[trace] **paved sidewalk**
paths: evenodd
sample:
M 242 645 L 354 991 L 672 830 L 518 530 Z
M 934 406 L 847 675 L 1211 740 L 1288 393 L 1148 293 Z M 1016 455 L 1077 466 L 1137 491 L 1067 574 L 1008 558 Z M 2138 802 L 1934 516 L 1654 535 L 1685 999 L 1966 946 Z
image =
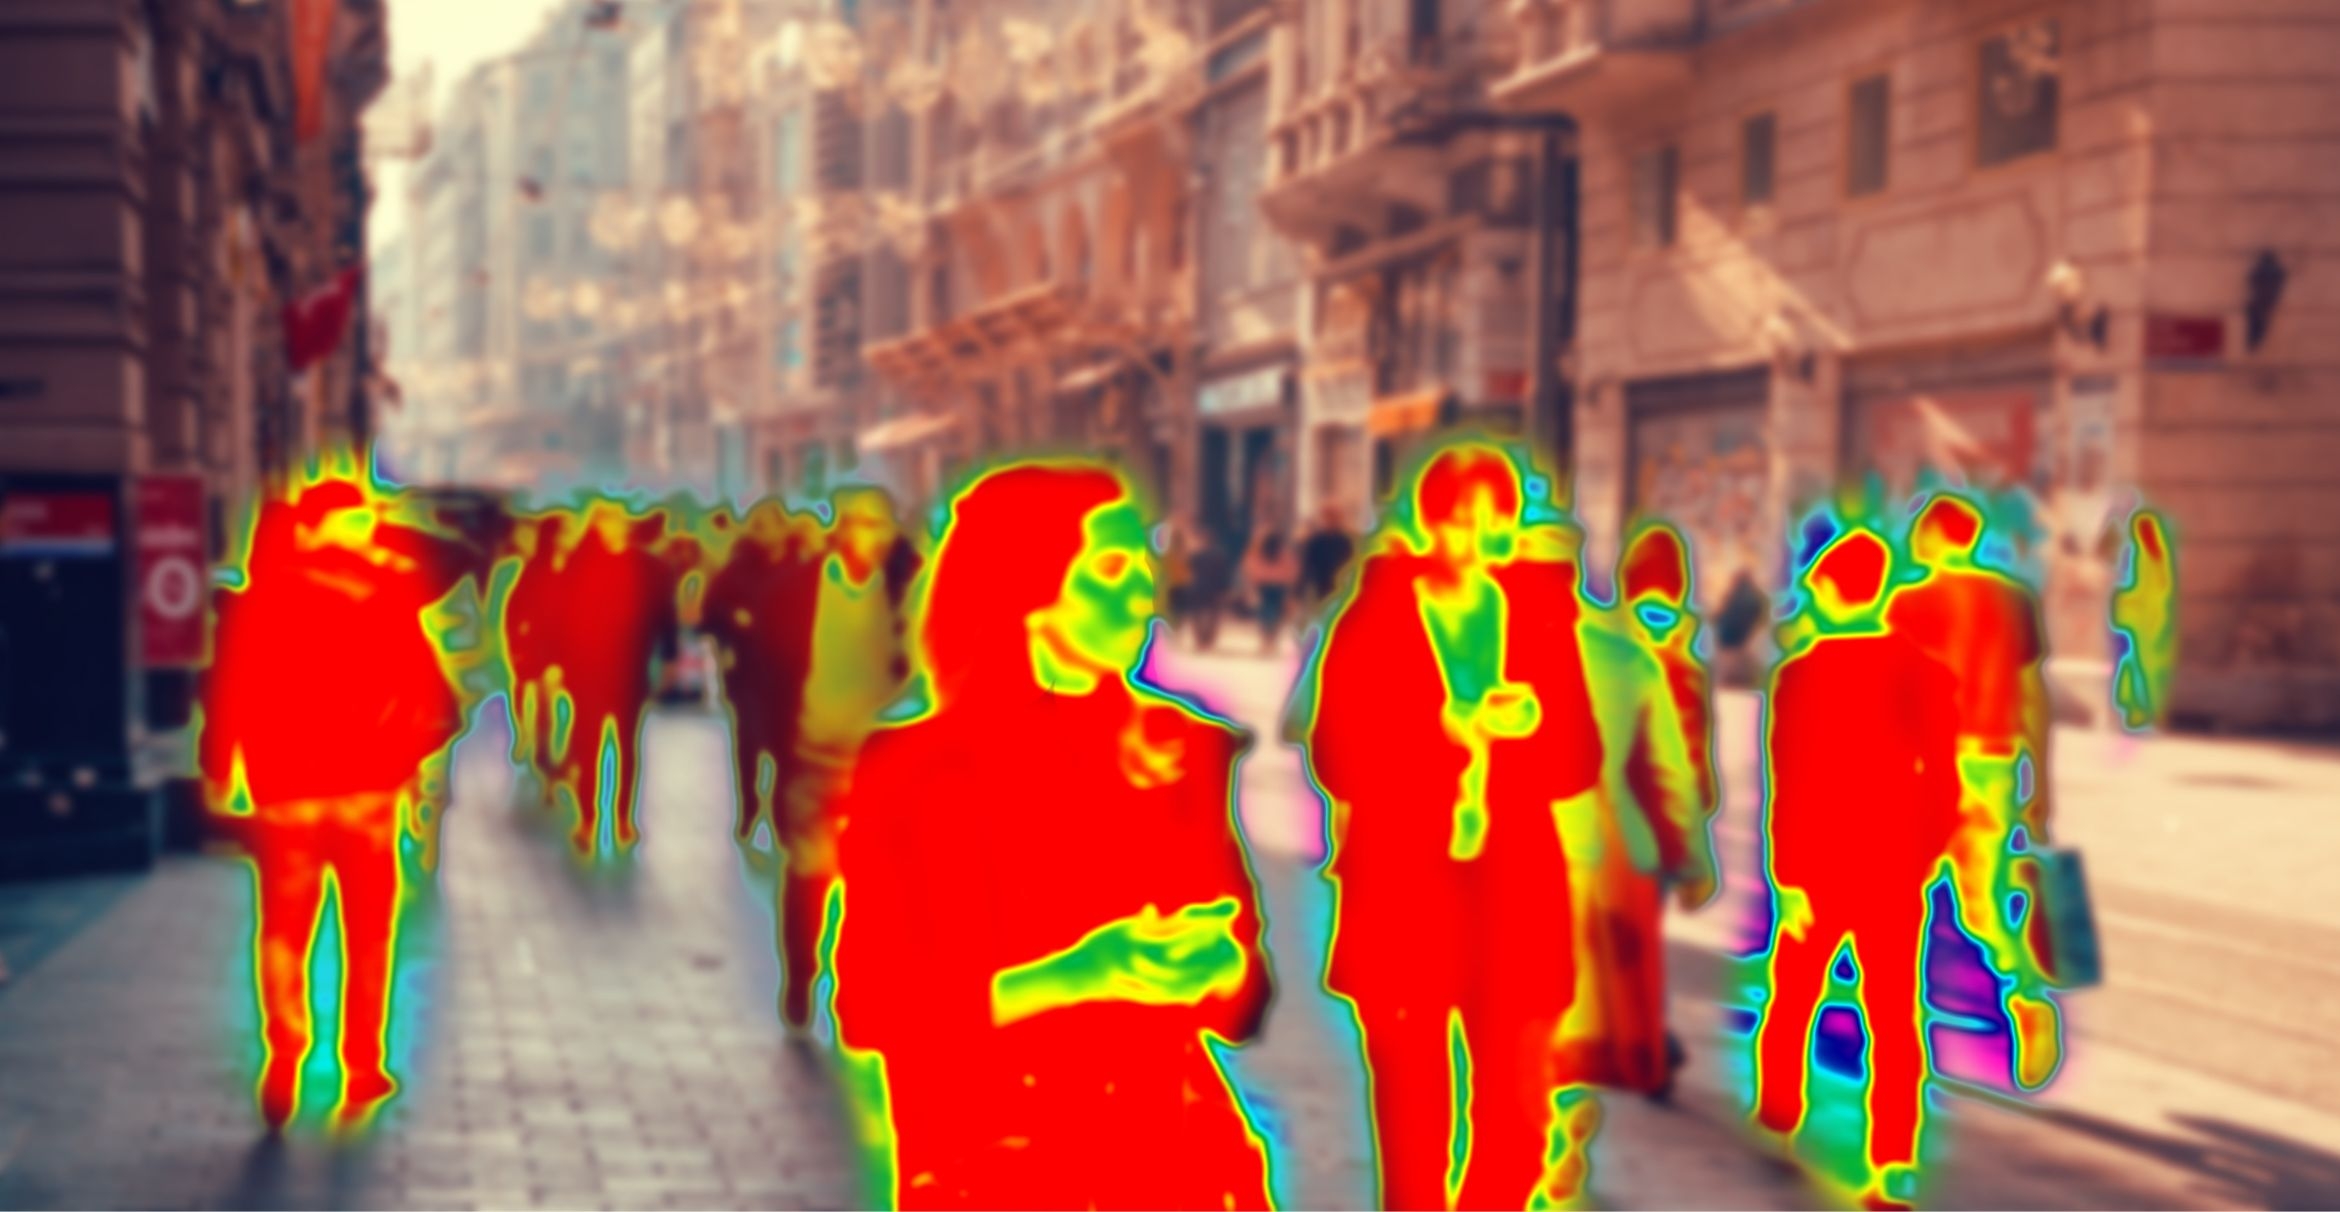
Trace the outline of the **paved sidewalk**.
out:
M 728 765 L 719 723 L 705 715 L 656 718 L 645 763 L 644 853 L 630 870 L 589 877 L 509 810 L 509 772 L 496 735 L 474 736 L 461 751 L 437 903 L 413 927 L 421 964 L 403 1010 L 420 1045 L 408 1088 L 371 1146 L 339 1151 L 310 1136 L 264 1144 L 248 1095 L 256 1058 L 249 987 L 249 879 L 225 859 L 172 859 L 0 993 L 0 1207 L 840 1207 L 860 1204 L 832 1088 L 821 1063 L 784 1044 L 773 1014 L 777 979 L 767 887 L 729 843 Z M 1963 1160 L 1935 1201 L 1951 1207 L 2316 1206 L 2340 1201 L 2340 1133 L 2298 1103 L 2107 1047 L 2042 1108 L 1945 1097 Z M 1322 829 L 1295 757 L 1272 732 L 1292 662 L 1168 652 L 1162 674 L 1263 733 L 1244 770 L 1244 814 L 1268 900 L 1280 993 L 1263 1041 L 1241 1055 L 1238 1077 L 1259 1090 L 1287 1164 L 1278 1185 L 1292 1206 L 1356 1209 L 1369 1199 L 1361 1084 L 1349 1031 L 1317 984 L 1328 897 L 1313 864 Z M 1789 1208 L 1815 1203 L 1799 1174 L 1743 1139 L 1726 1072 L 1707 1044 L 1720 1034 L 1715 953 L 1686 936 L 1673 947 L 1676 1023 L 1699 1053 L 1672 1110 L 1612 1096 L 1596 1149 L 1592 1194 L 1600 1206 Z M 2097 1018 L 2081 1017 L 2086 1047 L 2096 1051 Z

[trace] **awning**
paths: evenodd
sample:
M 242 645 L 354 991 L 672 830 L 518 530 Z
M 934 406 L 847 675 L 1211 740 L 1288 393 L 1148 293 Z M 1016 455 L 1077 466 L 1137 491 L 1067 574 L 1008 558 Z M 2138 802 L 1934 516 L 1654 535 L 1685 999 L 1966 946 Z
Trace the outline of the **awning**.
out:
M 1446 387 L 1437 387 L 1375 400 L 1368 409 L 1366 429 L 1370 436 L 1380 437 L 1433 429 L 1439 422 L 1440 407 L 1448 394 Z
M 863 453 L 874 453 L 905 447 L 943 434 L 956 426 L 957 418 L 953 415 L 928 413 L 905 416 L 881 423 L 862 433 L 857 440 L 857 448 Z

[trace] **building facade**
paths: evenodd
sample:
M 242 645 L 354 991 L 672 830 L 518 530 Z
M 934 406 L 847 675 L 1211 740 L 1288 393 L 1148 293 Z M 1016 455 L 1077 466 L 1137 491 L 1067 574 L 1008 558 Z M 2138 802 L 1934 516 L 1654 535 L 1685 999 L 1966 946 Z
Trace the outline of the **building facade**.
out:
M 1606 550 L 1632 515 L 1672 516 L 1694 537 L 1701 595 L 1711 603 L 1743 569 L 1776 591 L 1787 525 L 1841 482 L 1873 473 L 1901 491 L 1926 467 L 2030 495 L 2054 666 L 2081 702 L 2102 700 L 2120 520 L 2136 498 L 2168 511 L 2179 537 L 2179 721 L 2330 729 L 2340 715 L 2340 510 L 2337 312 L 2316 252 L 2340 199 L 2329 165 L 2340 14 L 2301 4 L 2259 12 L 2186 0 L 1830 0 L 1531 0 L 1519 9 L 1521 58 L 1494 90 L 1500 104 L 1571 112 L 1582 126 L 1582 333 L 1577 362 L 1577 502 Z
M 1285 8 L 1273 45 L 1263 207 L 1271 222 L 1306 247 L 1310 303 L 1302 375 L 1296 491 L 1303 508 L 1340 507 L 1358 521 L 1389 492 L 1409 452 L 1442 425 L 1462 422 L 1525 437 L 1534 427 L 1529 395 L 1536 252 L 1555 255 L 1535 232 L 1539 136 L 1492 121 L 1487 86 L 1510 61 L 1510 26 L 1498 6 L 1421 0 L 1305 0 Z

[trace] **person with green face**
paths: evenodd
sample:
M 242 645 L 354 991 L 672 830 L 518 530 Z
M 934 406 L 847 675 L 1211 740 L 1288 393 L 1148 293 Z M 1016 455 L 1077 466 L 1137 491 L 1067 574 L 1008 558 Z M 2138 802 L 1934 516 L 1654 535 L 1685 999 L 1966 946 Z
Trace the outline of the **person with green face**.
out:
M 916 604 L 921 701 L 869 737 L 840 810 L 839 877 L 830 955 L 839 1043 L 874 1168 L 869 1200 L 889 1206 L 1260 1207 L 1268 1203 L 1264 1149 L 1222 1072 L 1216 1050 L 1255 1035 L 1271 995 L 1256 891 L 1232 813 L 1240 731 L 1143 682 L 1138 672 L 1152 635 L 1156 584 L 1146 521 L 1120 477 L 1096 463 L 1070 460 L 1014 464 L 984 474 L 954 500 Z

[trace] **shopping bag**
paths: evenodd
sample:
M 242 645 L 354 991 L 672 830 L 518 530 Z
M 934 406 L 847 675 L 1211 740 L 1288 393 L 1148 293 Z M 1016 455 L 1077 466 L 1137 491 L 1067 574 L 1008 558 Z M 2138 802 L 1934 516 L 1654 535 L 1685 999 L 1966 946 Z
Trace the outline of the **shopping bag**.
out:
M 2048 846 L 2033 851 L 2038 904 L 2031 916 L 2030 931 L 2032 945 L 2053 986 L 2067 990 L 2093 987 L 2103 982 L 2099 938 L 2080 852 L 2071 848 Z

